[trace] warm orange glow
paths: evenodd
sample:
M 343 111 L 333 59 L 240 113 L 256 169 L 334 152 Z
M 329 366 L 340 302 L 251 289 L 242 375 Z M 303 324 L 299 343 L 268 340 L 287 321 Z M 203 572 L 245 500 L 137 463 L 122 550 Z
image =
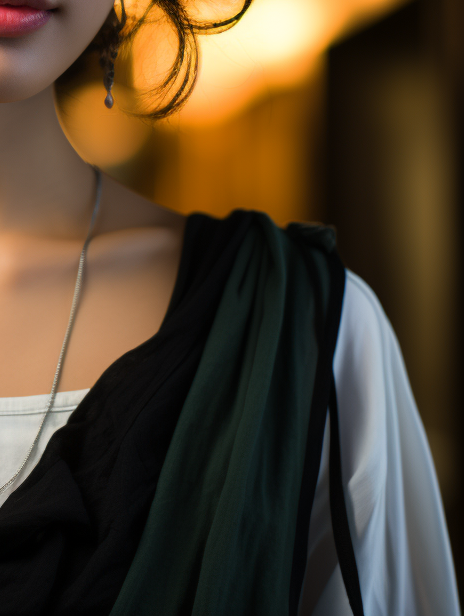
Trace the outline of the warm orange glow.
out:
M 336 39 L 364 23 L 378 17 L 408 0 L 255 0 L 241 22 L 230 30 L 218 35 L 200 37 L 202 56 L 200 78 L 192 97 L 178 118 L 185 124 L 216 123 L 237 112 L 267 88 L 292 86 L 309 76 L 317 59 Z M 141 36 L 134 57 L 134 84 L 136 88 L 145 89 L 156 79 L 156 72 L 160 70 L 160 55 L 166 58 L 166 54 L 153 54 L 153 32 Z
M 65 132 L 78 153 L 86 160 L 97 161 L 102 167 L 110 167 L 121 164 L 138 152 L 149 135 L 149 128 L 144 124 L 125 115 L 119 108 L 129 104 L 128 99 L 130 95 L 124 86 L 116 84 L 113 91 L 115 99 L 118 103 L 110 111 L 105 107 L 104 100 L 106 93 L 102 83 L 91 83 L 73 92 L 73 97 L 68 100 L 66 107 L 66 119 L 62 125 Z
M 266 66 L 288 64 L 307 52 L 309 48 L 314 48 L 323 34 L 328 28 L 327 19 L 328 15 L 323 2 L 307 0 L 286 0 L 284 4 L 281 0 L 258 0 L 256 4 L 250 7 L 250 11 L 236 28 L 235 32 L 230 31 L 225 36 L 231 36 L 240 42 L 247 54 L 251 56 L 255 61 Z
M 270 89 L 292 87 L 316 73 L 324 52 L 337 38 L 361 24 L 383 14 L 408 0 L 254 0 L 249 11 L 241 21 L 229 31 L 216 35 L 199 37 L 202 52 L 200 77 L 190 100 L 177 117 L 158 124 L 159 128 L 171 129 L 180 123 L 186 126 L 213 125 L 231 118 Z M 159 83 L 176 54 L 176 36 L 168 27 L 161 11 L 156 8 L 149 16 L 153 23 L 161 16 L 162 22 L 149 24 L 139 32 L 133 46 L 133 84 L 136 90 L 131 90 L 116 82 L 114 93 L 116 103 L 112 110 L 107 110 L 103 103 L 105 93 L 102 83 L 89 83 L 76 91 L 66 104 L 66 118 L 63 128 L 81 156 L 108 168 L 122 164 L 136 154 L 150 136 L 150 129 L 144 124 L 125 115 L 123 108 L 145 110 L 144 100 L 134 101 L 134 92 L 145 91 Z M 126 0 L 127 12 L 140 18 L 147 5 L 147 0 Z M 226 8 L 228 0 L 221 0 Z M 86 129 L 90 124 L 92 131 Z

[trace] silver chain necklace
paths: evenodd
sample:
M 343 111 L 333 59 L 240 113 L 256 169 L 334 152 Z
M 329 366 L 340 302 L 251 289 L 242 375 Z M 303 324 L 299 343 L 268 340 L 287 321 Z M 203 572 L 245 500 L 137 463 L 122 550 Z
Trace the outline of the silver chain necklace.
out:
M 4 485 L 0 487 L 0 494 L 4 492 L 17 478 L 25 466 L 40 436 L 44 424 L 50 410 L 52 408 L 55 397 L 63 360 L 66 350 L 74 319 L 76 309 L 80 294 L 82 278 L 87 248 L 90 241 L 92 232 L 98 211 L 101 197 L 102 181 L 101 172 L 97 167 L 93 167 L 95 171 L 97 183 L 95 204 L 88 233 L 80 257 L 77 277 L 71 310 L 67 328 L 54 378 L 49 401 L 37 434 L 24 460 L 19 468 L 16 472 Z

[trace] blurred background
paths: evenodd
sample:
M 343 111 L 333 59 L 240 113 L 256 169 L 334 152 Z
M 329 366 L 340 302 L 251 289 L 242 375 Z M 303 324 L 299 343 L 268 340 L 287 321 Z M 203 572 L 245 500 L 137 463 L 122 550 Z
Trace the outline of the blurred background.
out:
M 461 598 L 464 592 L 463 507 L 463 459 L 464 425 L 460 408 L 463 340 L 461 266 L 463 259 L 461 207 L 464 193 L 461 169 L 463 154 L 464 3 L 460 0 L 256 0 L 241 22 L 229 32 L 201 38 L 201 74 L 193 96 L 182 111 L 152 127 L 124 115 L 124 107 L 130 108 L 134 88 L 146 88 L 160 76 L 160 43 L 170 39 L 159 26 L 143 28 L 130 55 L 119 56 L 116 66 L 115 106 L 110 112 L 103 104 L 105 93 L 99 66 L 90 66 L 74 80 L 68 94 L 59 96 L 59 115 L 64 131 L 82 157 L 155 202 L 181 212 L 200 211 L 223 217 L 236 207 L 264 210 L 281 226 L 295 219 L 332 224 L 337 228 L 339 249 L 346 265 L 366 280 L 377 294 L 399 338 L 415 397 L 429 440 L 443 497 Z M 216 1 L 227 8 L 228 0 Z

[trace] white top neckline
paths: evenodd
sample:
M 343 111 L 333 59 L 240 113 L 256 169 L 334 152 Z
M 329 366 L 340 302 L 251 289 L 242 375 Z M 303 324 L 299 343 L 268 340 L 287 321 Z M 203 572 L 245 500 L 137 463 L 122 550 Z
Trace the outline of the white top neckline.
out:
M 25 396 L 5 397 L 0 397 L 0 416 L 27 415 L 45 413 L 50 397 L 50 393 L 46 394 L 41 394 Z M 59 392 L 56 393 L 54 403 L 51 412 L 60 412 L 72 410 L 83 399 L 90 389 L 90 387 L 85 389 Z

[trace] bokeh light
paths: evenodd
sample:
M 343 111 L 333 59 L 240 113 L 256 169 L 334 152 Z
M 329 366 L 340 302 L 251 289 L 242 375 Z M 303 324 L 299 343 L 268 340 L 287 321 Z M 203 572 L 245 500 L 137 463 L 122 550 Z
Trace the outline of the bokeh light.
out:
M 403 4 L 406 0 L 254 0 L 250 8 L 240 22 L 230 30 L 214 36 L 200 36 L 201 68 L 199 80 L 191 98 L 178 117 L 179 122 L 189 124 L 217 123 L 236 113 L 270 87 L 290 87 L 307 78 L 319 56 L 338 38 L 391 10 L 394 6 Z M 164 31 L 162 37 L 155 36 L 151 25 L 142 30 L 133 54 L 134 74 L 134 86 L 143 91 L 153 85 L 172 60 L 174 40 Z M 141 3 L 127 5 L 129 11 L 134 10 L 140 16 Z

